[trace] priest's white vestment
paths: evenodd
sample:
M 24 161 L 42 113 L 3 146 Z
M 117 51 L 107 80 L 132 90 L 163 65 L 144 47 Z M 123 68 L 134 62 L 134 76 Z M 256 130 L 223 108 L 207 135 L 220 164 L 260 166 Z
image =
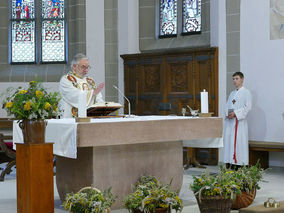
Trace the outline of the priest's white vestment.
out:
M 249 149 L 248 144 L 248 127 L 246 118 L 248 113 L 251 109 L 252 105 L 251 100 L 251 95 L 248 89 L 241 87 L 240 89 L 232 91 L 228 99 L 226 106 L 226 115 L 224 131 L 224 162 L 237 165 L 248 165 L 249 153 L 248 154 Z M 236 116 L 232 120 L 227 117 L 229 111 L 233 111 Z
M 80 78 L 73 70 L 66 75 L 63 76 L 60 81 L 60 92 L 62 96 L 61 104 L 62 116 L 64 118 L 68 118 L 72 117 L 72 109 L 73 107 L 78 108 L 78 101 L 80 93 L 84 90 L 87 90 L 87 100 L 86 102 L 87 108 L 95 103 L 105 102 L 104 101 L 101 92 L 94 96 L 94 90 L 96 89 L 96 85 L 93 79 L 89 77 L 86 77 Z

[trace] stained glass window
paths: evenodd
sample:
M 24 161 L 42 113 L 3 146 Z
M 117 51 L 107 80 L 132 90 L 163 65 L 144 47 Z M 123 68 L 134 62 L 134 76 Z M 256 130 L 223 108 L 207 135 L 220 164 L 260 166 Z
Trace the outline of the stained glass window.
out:
M 201 0 L 183 0 L 183 33 L 201 32 Z
M 12 22 L 12 62 L 35 62 L 35 25 L 34 21 L 27 22 L 25 21 L 16 21 Z
M 160 36 L 164 36 L 175 35 L 177 34 L 177 0 L 160 0 Z
M 46 19 L 47 18 L 64 18 L 64 0 L 42 0 L 42 17 Z
M 64 0 L 42 0 L 42 37 L 41 35 L 42 41 L 42 53 L 41 57 L 43 62 L 60 62 L 65 61 L 65 22 L 64 17 L 65 19 L 64 6 Z
M 42 26 L 42 60 L 43 62 L 52 61 L 64 61 L 65 59 L 65 44 L 64 25 L 64 21 L 60 20 L 56 20 L 52 21 L 43 21 Z
M 11 63 L 19 63 L 35 62 L 40 60 L 42 62 L 64 62 L 66 57 L 66 49 L 65 45 L 66 41 L 66 35 L 65 30 L 66 26 L 65 15 L 65 0 L 11 0 Z M 36 55 L 37 51 L 41 54 Z M 41 19 L 41 23 L 37 21 Z M 41 11 L 38 13 L 35 11 Z
M 11 24 L 11 60 L 13 63 L 24 62 L 35 62 L 35 4 L 34 0 L 12 0 Z
M 34 19 L 35 17 L 35 4 L 34 0 L 12 0 L 12 19 Z

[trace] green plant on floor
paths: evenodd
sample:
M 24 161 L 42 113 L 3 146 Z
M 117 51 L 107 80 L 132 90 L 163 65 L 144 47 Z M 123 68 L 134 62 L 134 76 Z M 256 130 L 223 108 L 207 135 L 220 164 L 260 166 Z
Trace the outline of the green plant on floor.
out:
M 236 193 L 241 194 L 242 191 L 250 192 L 253 189 L 260 189 L 259 182 L 263 180 L 263 176 L 264 170 L 260 168 L 259 163 L 254 166 L 246 166 L 240 167 L 237 171 L 224 168 L 226 167 L 220 166 L 218 174 L 210 175 L 208 170 L 199 177 L 193 176 L 193 182 L 190 186 L 190 188 L 194 193 L 194 194 L 200 198 L 203 197 L 210 197 L 221 196 L 221 197 L 234 199 Z
M 254 189 L 259 190 L 260 188 L 259 184 L 262 180 L 263 182 L 263 175 L 264 171 L 260 166 L 259 162 L 257 162 L 257 164 L 253 166 L 244 166 L 240 167 L 237 171 L 233 171 L 233 175 L 236 182 L 238 182 L 241 187 L 241 191 L 246 191 L 247 193 L 252 190 Z M 225 172 L 229 170 L 224 168 L 224 167 L 220 169 L 222 170 L 220 171 Z
M 110 188 L 102 192 L 99 190 L 95 188 L 89 187 L 84 187 L 86 188 L 82 188 L 79 192 L 67 194 L 65 201 L 63 203 L 63 207 L 70 212 L 75 213 L 106 213 L 110 212 L 110 209 L 114 202 L 115 202 L 116 196 L 113 195 Z
M 193 182 L 190 186 L 190 189 L 194 192 L 195 196 L 199 198 L 210 197 L 216 197 L 216 196 L 225 198 L 226 199 L 228 198 L 233 199 L 236 193 L 241 193 L 240 187 L 241 189 L 240 183 L 235 181 L 233 171 L 231 170 L 225 171 L 227 170 L 219 170 L 222 172 L 220 172 L 216 175 L 210 175 L 209 171 L 208 170 L 199 177 L 193 176 Z
M 142 176 L 132 188 L 132 193 L 125 197 L 123 201 L 124 206 L 128 209 L 131 213 L 137 211 L 149 213 L 152 212 L 156 212 L 157 209 L 165 209 L 169 211 L 174 208 L 177 212 L 181 212 L 182 208 L 183 208 L 181 199 L 178 196 L 177 192 L 170 189 L 171 183 L 164 185 L 154 176 Z

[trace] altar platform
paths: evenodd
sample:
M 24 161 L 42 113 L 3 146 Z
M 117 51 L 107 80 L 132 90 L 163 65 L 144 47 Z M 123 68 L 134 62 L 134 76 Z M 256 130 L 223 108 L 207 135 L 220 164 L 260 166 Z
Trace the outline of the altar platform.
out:
M 75 123 L 75 119 L 48 120 L 46 136 L 46 141 L 54 142 L 54 152 L 57 156 L 57 168 L 56 179 L 58 192 L 62 200 L 67 192 L 76 192 L 81 188 L 85 186 L 91 185 L 97 188 L 105 189 L 111 186 L 114 194 L 118 195 L 118 199 L 113 208 L 121 208 L 121 201 L 124 196 L 129 193 L 131 189 L 130 185 L 134 183 L 142 175 L 154 175 L 161 179 L 164 183 L 169 183 L 173 178 L 172 187 L 177 190 L 181 188 L 183 176 L 182 150 L 183 144 L 182 140 L 195 140 L 205 138 L 222 138 L 222 118 L 198 118 L 174 116 L 139 116 L 130 118 L 92 119 L 90 123 Z M 15 124 L 15 128 L 13 132 L 15 139 L 20 140 L 20 134 Z

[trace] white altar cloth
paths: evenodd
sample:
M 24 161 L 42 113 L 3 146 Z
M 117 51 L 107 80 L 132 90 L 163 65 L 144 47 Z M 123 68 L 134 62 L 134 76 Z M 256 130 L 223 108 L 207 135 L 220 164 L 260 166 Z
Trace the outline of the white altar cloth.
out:
M 77 158 L 77 124 L 74 118 L 66 118 L 62 119 L 51 119 L 47 120 L 46 135 L 46 143 L 50 142 L 54 143 L 53 150 L 54 154 L 57 155 L 70 158 Z M 199 119 L 194 117 L 182 116 L 135 116 L 128 118 L 111 118 L 91 119 L 91 123 L 126 122 L 131 122 L 133 121 L 137 122 L 161 120 L 171 120 L 194 119 Z M 208 138 L 206 139 L 200 139 L 196 140 L 184 141 L 184 146 L 189 147 L 212 148 L 223 147 L 223 142 L 222 138 Z M 18 125 L 17 121 L 14 121 L 13 128 L 13 143 L 22 143 L 23 141 L 22 131 Z M 200 143 L 198 145 L 195 143 Z
M 49 119 L 47 120 L 47 124 L 45 138 L 46 143 L 50 142 L 54 143 L 53 148 L 53 153 L 56 155 L 63 156 L 71 158 L 77 158 L 77 124 L 73 118 L 68 118 L 64 119 Z M 18 121 L 14 121 L 13 126 L 13 143 L 23 143 L 23 138 L 22 131 L 19 126 L 17 122 Z

